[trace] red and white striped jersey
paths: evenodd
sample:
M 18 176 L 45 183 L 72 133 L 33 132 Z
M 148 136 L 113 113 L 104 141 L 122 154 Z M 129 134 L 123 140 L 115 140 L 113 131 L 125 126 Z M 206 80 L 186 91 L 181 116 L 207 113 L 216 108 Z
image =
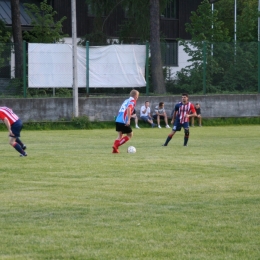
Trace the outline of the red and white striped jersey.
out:
M 3 118 L 7 118 L 10 124 L 11 125 L 16 122 L 19 118 L 12 110 L 13 109 L 11 109 L 7 107 L 0 107 L 0 119 L 3 120 L 5 119 Z
M 186 103 L 188 104 L 182 104 L 184 103 L 180 102 L 175 106 L 175 110 L 177 113 L 178 111 L 177 116 L 179 119 L 181 124 L 186 123 L 184 122 L 189 122 L 189 118 L 186 117 L 186 114 L 195 113 L 196 113 L 196 111 L 194 105 L 190 102 Z

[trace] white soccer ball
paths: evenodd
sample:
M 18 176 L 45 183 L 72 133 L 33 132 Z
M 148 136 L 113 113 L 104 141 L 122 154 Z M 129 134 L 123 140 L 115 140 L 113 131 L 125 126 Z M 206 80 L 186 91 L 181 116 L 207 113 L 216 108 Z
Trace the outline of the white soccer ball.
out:
M 136 148 L 133 146 L 129 146 L 127 150 L 128 153 L 136 153 Z

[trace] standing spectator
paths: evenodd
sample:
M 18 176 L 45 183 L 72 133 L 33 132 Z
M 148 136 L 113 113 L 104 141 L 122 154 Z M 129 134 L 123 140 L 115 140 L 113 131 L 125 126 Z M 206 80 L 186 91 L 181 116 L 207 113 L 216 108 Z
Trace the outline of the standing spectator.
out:
M 124 101 L 119 110 L 118 114 L 116 118 L 116 131 L 118 132 L 118 136 L 114 143 L 112 147 L 113 149 L 112 153 L 119 153 L 118 147 L 130 140 L 133 135 L 133 133 L 130 125 L 131 115 L 136 105 L 136 102 L 139 96 L 139 92 L 136 90 L 132 90 L 130 93 L 130 97 Z M 124 136 L 122 135 L 127 134 Z
M 170 126 L 168 124 L 168 120 L 166 112 L 164 106 L 164 102 L 160 102 L 158 106 L 155 107 L 155 114 L 153 115 L 153 119 L 156 120 L 157 120 L 158 128 L 161 128 L 160 124 L 160 120 L 163 119 L 165 121 L 166 127 L 166 128 L 170 128 Z
M 140 129 L 140 127 L 138 125 L 138 117 L 136 113 L 135 109 L 134 109 L 131 115 L 131 120 L 133 118 L 135 121 L 135 128 Z
M 201 128 L 202 124 L 202 119 L 201 112 L 201 108 L 199 103 L 196 103 L 195 106 L 196 113 L 197 115 L 191 118 L 191 126 L 194 127 L 194 118 L 197 118 L 198 119 L 198 123 Z
M 16 114 L 10 108 L 6 107 L 0 107 L 0 118 L 5 124 L 9 133 L 9 144 L 13 147 L 19 152 L 21 157 L 27 156 L 27 154 L 24 150 L 26 149 L 26 147 L 19 138 L 20 137 L 20 133 L 22 129 L 23 125 L 22 122 Z
M 182 95 L 182 101 L 176 104 L 175 107 L 172 120 L 172 124 L 174 121 L 174 124 L 171 132 L 166 139 L 166 140 L 163 146 L 167 146 L 170 141 L 176 132 L 176 131 L 180 131 L 183 126 L 184 130 L 184 146 L 187 146 L 188 141 L 189 137 L 189 118 L 192 117 L 196 116 L 196 112 L 194 106 L 191 102 L 189 102 L 188 94 L 184 93 Z
M 144 121 L 150 123 L 152 127 L 154 127 L 157 125 L 153 123 L 153 120 L 150 113 L 150 105 L 149 101 L 145 101 L 145 105 L 142 106 L 140 110 L 140 118 Z

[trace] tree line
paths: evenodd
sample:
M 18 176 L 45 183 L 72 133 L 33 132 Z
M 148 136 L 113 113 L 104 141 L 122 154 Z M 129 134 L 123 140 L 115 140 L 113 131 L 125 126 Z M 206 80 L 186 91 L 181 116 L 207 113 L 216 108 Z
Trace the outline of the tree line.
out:
M 167 77 L 166 68 L 163 69 L 160 44 L 164 39 L 160 32 L 160 15 L 171 0 L 86 0 L 86 7 L 91 5 L 91 12 L 95 14 L 94 31 L 90 34 L 86 34 L 81 40 L 79 44 L 83 44 L 87 41 L 96 42 L 106 42 L 109 36 L 104 34 L 104 25 L 109 17 L 119 5 L 127 11 L 128 18 L 120 27 L 119 42 L 129 43 L 136 39 L 141 42 L 149 41 L 151 56 L 150 60 L 151 80 L 154 93 L 161 94 L 185 90 L 191 93 L 197 93 L 201 92 L 203 68 L 206 54 L 207 72 L 207 86 L 209 91 L 216 92 L 224 91 L 226 86 L 231 86 L 229 90 L 239 90 L 245 88 L 249 91 L 253 91 L 256 84 L 255 70 L 257 66 L 256 55 L 252 55 L 257 49 L 256 43 L 258 39 L 258 0 L 237 0 L 237 32 L 234 31 L 234 0 L 203 0 L 197 9 L 191 13 L 190 22 L 186 24 L 186 31 L 190 33 L 192 41 L 188 42 L 178 38 L 180 44 L 189 55 L 191 64 L 174 75 Z M 44 0 L 37 6 L 33 4 L 25 4 L 26 11 L 32 20 L 33 30 L 22 32 L 20 19 L 19 0 L 11 0 L 12 18 L 12 31 L 8 31 L 4 26 L 4 22 L 0 21 L 0 42 L 10 42 L 10 33 L 13 37 L 15 53 L 15 78 L 22 78 L 22 41 L 47 43 L 60 42 L 66 36 L 62 32 L 62 24 L 67 17 L 55 21 L 56 11 Z M 234 33 L 239 44 L 234 46 Z M 230 64 L 227 68 L 227 56 Z M 242 67 L 247 66 L 247 71 Z M 214 3 L 214 11 L 211 10 Z M 106 19 L 102 18 L 106 13 Z M 206 43 L 206 53 L 204 50 Z

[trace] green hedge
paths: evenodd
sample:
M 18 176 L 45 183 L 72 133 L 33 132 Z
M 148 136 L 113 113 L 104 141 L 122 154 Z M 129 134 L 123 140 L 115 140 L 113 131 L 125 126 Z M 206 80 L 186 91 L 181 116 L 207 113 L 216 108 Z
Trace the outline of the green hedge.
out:
M 113 121 L 105 122 L 99 122 L 95 121 L 93 122 L 89 121 L 88 117 L 84 116 L 82 117 L 74 118 L 70 121 L 45 122 L 25 122 L 23 125 L 23 130 L 66 130 L 89 129 L 110 129 L 115 127 L 115 123 Z M 249 117 L 247 118 L 203 118 L 202 125 L 205 126 L 214 126 L 235 125 L 256 124 L 260 124 L 260 117 Z M 139 120 L 139 126 L 142 128 L 149 128 L 150 126 L 149 124 Z M 2 123 L 0 126 L 0 131 L 6 131 L 6 126 Z M 131 122 L 132 126 L 134 127 L 134 122 Z M 164 122 L 162 122 L 162 126 L 164 126 Z M 196 121 L 195 124 L 196 127 Z

